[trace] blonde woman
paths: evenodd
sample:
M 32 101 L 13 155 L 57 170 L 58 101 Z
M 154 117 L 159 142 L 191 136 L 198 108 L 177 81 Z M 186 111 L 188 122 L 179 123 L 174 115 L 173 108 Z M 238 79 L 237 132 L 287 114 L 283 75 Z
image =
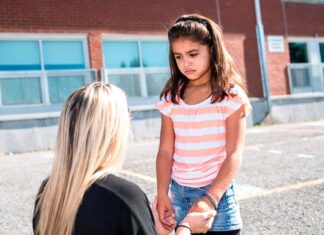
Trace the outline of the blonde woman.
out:
M 60 115 L 56 145 L 54 153 L 54 162 L 51 174 L 41 185 L 35 204 L 33 223 L 34 233 L 38 235 L 58 235 L 85 234 L 90 235 L 111 234 L 122 234 L 129 235 L 136 234 L 151 235 L 156 233 L 153 217 L 147 197 L 137 185 L 115 175 L 121 167 L 124 158 L 130 123 L 125 93 L 117 87 L 99 82 L 96 82 L 80 88 L 70 95 L 66 102 Z M 208 218 L 213 216 L 206 214 L 194 214 L 184 219 L 185 231 L 181 234 L 190 234 L 190 229 L 196 231 L 204 231 L 208 226 Z M 196 218 L 200 223 L 198 227 L 191 221 Z M 157 232 L 163 234 L 168 232 L 162 229 Z M 200 221 L 205 221 L 203 227 Z

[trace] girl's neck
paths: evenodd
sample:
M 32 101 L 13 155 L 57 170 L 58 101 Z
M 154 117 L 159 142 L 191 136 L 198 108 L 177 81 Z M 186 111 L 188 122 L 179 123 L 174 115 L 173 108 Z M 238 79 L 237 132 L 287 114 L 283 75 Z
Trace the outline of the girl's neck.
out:
M 198 82 L 194 81 L 190 81 L 188 85 L 194 87 L 202 87 L 210 84 L 210 80 L 208 80 L 206 81 Z

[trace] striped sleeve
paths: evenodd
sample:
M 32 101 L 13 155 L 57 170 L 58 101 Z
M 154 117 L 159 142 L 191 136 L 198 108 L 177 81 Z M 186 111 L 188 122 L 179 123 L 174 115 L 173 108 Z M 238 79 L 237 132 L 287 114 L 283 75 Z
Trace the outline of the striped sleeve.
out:
M 163 96 L 159 102 L 155 105 L 162 114 L 168 117 L 170 117 L 172 112 L 173 106 L 173 102 L 172 104 L 171 99 L 169 95 L 168 95 L 166 100 L 164 96 Z
M 243 106 L 244 106 L 244 115 L 247 116 L 252 111 L 252 107 L 248 98 L 248 97 L 242 88 L 237 85 L 233 88 L 232 87 L 232 92 L 236 95 L 230 95 L 225 99 L 224 108 L 224 116 L 226 120 L 229 116 L 230 116 L 236 111 Z

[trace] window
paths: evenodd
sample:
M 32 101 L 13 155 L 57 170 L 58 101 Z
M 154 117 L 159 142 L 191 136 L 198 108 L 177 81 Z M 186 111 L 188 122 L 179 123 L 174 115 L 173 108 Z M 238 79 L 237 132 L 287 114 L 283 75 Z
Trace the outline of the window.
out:
M 40 70 L 41 68 L 40 61 L 40 57 L 39 46 L 37 41 L 0 41 L 0 71 L 8 71 L 31 70 Z
M 42 102 L 40 83 L 40 77 L 30 77 L 28 78 L 9 78 L 1 79 L 0 81 L 2 100 L 3 105 L 10 105 L 31 104 L 38 104 Z
M 103 41 L 105 68 L 105 76 L 107 81 L 120 87 L 125 91 L 130 101 L 151 97 L 157 97 L 160 93 L 165 83 L 169 77 L 168 52 L 168 43 L 164 38 L 144 37 L 139 39 L 129 36 L 129 40 L 124 38 L 119 40 L 114 38 L 110 40 L 108 39 Z
M 2 40 L 0 35 L 0 107 L 16 105 L 40 105 L 64 102 L 71 92 L 94 79 L 94 73 L 87 69 L 88 65 L 87 58 L 85 54 L 86 39 L 69 39 L 69 36 L 64 36 L 64 40 L 59 39 L 57 35 L 53 38 L 49 36 L 36 36 L 29 35 L 28 38 L 33 38 L 30 40 L 18 40 L 13 35 L 14 40 Z
M 137 43 L 135 42 L 105 42 L 104 45 L 104 55 L 108 55 L 107 56 L 105 60 L 105 64 L 106 68 L 133 68 L 140 67 L 139 62 L 139 56 L 138 52 Z
M 84 69 L 85 67 L 84 59 L 82 42 L 78 41 L 43 41 L 44 64 L 45 70 L 75 69 Z
M 53 103 L 58 103 L 62 102 L 76 89 L 80 87 L 85 84 L 85 82 L 83 76 L 49 76 L 48 79 L 49 94 L 50 102 Z
M 83 50 L 83 46 L 81 41 L 43 41 L 44 66 L 45 70 L 64 70 L 85 69 L 85 66 Z M 80 87 L 86 83 L 84 76 L 70 76 L 68 74 L 60 76 L 48 76 L 49 98 L 51 103 L 61 103 L 76 89 Z
M 143 66 L 146 67 L 168 67 L 168 44 L 165 42 L 143 42 L 141 43 L 143 62 Z
M 305 42 L 300 42 L 296 41 L 298 42 L 290 42 L 289 44 L 290 62 L 291 62 L 288 67 L 288 69 L 291 91 L 293 93 L 305 92 L 309 92 L 313 91 L 312 86 L 311 65 L 308 62 L 308 52 L 307 43 Z
M 321 62 L 324 63 L 324 43 L 319 43 L 320 52 Z
M 292 63 L 306 63 L 308 62 L 307 49 L 306 43 L 297 43 L 293 42 L 295 43 L 289 43 L 290 61 Z

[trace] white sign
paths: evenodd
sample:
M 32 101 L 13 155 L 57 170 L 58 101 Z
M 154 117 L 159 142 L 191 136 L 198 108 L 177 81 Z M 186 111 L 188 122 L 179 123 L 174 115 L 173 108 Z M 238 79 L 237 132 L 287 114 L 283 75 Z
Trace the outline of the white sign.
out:
M 268 41 L 268 51 L 270 52 L 277 53 L 284 52 L 284 37 L 282 36 L 269 36 L 267 37 Z

